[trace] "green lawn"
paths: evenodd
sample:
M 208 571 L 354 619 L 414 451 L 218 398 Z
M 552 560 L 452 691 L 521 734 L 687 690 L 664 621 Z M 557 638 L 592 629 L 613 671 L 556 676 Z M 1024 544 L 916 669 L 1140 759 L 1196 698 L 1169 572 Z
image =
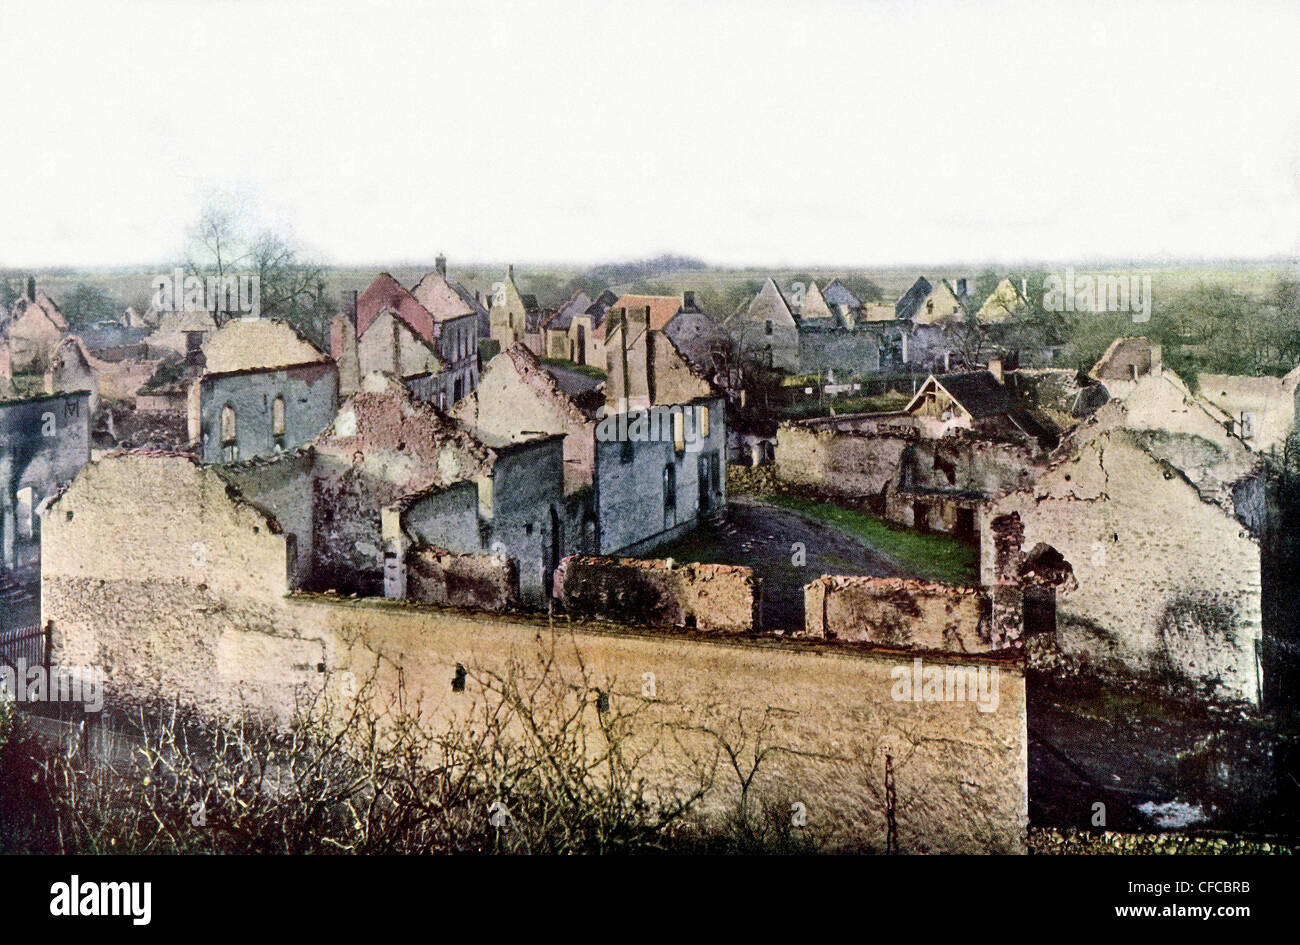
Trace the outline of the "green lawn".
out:
M 978 548 L 941 534 L 922 534 L 899 528 L 874 515 L 817 501 L 784 495 L 763 495 L 761 500 L 798 513 L 816 521 L 826 524 L 859 538 L 893 559 L 908 572 L 930 580 L 959 585 L 974 585 L 978 583 Z

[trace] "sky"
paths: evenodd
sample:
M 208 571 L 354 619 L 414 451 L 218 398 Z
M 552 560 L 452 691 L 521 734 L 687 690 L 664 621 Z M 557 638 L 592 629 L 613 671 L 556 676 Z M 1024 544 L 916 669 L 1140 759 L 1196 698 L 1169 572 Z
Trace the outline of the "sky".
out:
M 0 151 L 0 267 L 145 265 L 176 258 L 205 201 L 236 197 L 323 262 L 345 265 L 428 261 L 441 250 L 455 262 L 604 262 L 676 251 L 719 265 L 879 265 L 983 261 L 1271 257 L 1300 255 L 1300 5 L 1293 2 L 913 3 L 801 0 L 482 3 L 10 2 L 5 4 L 0 107 L 7 139 Z

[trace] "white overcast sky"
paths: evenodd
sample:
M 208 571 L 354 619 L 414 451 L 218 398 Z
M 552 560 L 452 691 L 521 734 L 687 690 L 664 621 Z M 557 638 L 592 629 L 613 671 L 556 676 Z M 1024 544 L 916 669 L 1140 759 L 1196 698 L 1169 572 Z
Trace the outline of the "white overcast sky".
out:
M 0 266 L 145 264 L 174 258 L 207 193 L 236 190 L 326 262 L 379 264 L 428 260 L 441 249 L 460 262 L 606 261 L 673 250 L 720 264 L 870 265 L 1036 259 L 1291 256 L 1300 252 L 1300 3 L 905 3 L 802 0 L 485 3 L 49 2 L 4 4 L 1 59 Z

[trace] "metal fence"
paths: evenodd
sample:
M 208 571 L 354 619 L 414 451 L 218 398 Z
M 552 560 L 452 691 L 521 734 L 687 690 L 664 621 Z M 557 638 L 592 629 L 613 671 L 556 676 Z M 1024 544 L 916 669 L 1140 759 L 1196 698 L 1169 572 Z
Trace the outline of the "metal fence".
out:
M 0 665 L 8 665 L 17 669 L 20 659 L 26 667 L 47 665 L 49 652 L 47 631 L 38 625 L 8 629 L 0 629 Z

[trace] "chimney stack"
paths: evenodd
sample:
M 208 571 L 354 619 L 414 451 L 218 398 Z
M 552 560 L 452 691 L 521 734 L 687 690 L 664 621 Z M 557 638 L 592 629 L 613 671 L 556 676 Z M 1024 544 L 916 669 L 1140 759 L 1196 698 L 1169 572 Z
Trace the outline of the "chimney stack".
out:
M 440 252 L 436 258 L 435 263 L 436 270 L 442 277 L 446 278 L 446 263 L 447 261 L 445 255 Z
M 683 299 L 683 309 L 695 309 L 695 292 L 692 290 L 685 290 L 682 295 Z
M 990 359 L 988 366 L 989 371 L 1000 386 L 1004 383 L 1003 366 L 1001 359 Z
M 35 302 L 36 285 L 36 281 L 34 277 L 29 275 L 27 281 L 26 296 L 28 302 Z

